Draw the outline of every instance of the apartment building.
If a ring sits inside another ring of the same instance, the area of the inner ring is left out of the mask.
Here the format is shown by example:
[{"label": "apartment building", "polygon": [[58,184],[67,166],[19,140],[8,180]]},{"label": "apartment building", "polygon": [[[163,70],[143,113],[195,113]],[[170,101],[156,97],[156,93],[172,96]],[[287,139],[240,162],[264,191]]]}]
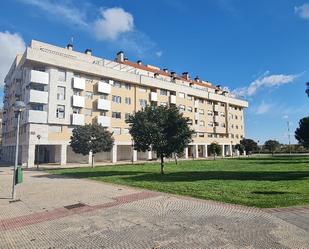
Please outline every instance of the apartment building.
[{"label": "apartment building", "polygon": [[207,146],[214,141],[223,146],[223,156],[231,155],[233,148],[244,136],[244,110],[249,104],[245,101],[234,97],[229,93],[220,88],[198,78],[190,79],[189,73],[177,74],[168,70],[144,64],[140,61],[136,62],[129,61],[120,51],[114,61],[93,56],[91,49],[86,49],[84,53],[74,51],[71,44],[64,48],[32,40],[24,53],[16,57],[5,79],[3,114],[3,159],[7,161],[14,160],[17,121],[13,107],[16,100],[23,100],[27,107],[21,115],[19,161],[23,166],[32,167],[37,160],[41,163],[55,163],[63,165],[67,163],[88,163],[92,157],[75,154],[69,146],[70,137],[75,126],[91,123],[98,123],[110,130],[115,138],[115,144],[111,152],[107,152],[96,154],[96,161],[147,160],[155,159],[156,155],[151,151],[145,153],[133,150],[131,137],[125,119],[129,114],[139,110],[148,105],[176,105],[184,115],[190,118],[190,124],[196,132],[192,142],[183,154],[185,158],[200,158],[207,157]]}]

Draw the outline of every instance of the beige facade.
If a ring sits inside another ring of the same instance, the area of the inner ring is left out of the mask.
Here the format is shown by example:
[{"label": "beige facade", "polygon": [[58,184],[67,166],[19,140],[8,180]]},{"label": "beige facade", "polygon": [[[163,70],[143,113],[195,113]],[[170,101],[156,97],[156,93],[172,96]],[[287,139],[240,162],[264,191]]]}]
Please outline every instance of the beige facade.
[{"label": "beige facade", "polygon": [[185,157],[207,157],[207,145],[215,141],[223,146],[223,155],[232,155],[232,145],[237,144],[244,136],[244,109],[249,105],[246,101],[236,98],[219,88],[197,78],[191,80],[186,72],[180,76],[172,72],[140,63],[133,63],[124,58],[123,52],[119,52],[115,61],[108,60],[92,56],[90,49],[83,53],[73,51],[72,46],[63,48],[32,40],[30,45],[22,55],[17,56],[5,80],[5,93],[3,119],[3,158],[8,161],[12,161],[14,157],[16,133],[16,120],[13,108],[14,102],[18,99],[22,100],[28,105],[21,118],[21,146],[19,158],[23,165],[31,167],[37,161],[44,163],[58,163],[63,164],[89,161],[89,157],[75,154],[68,145],[72,131],[77,125],[83,125],[87,123],[99,123],[114,133],[115,145],[111,152],[96,154],[96,161],[145,160],[155,159],[155,152],[137,152],[132,150],[131,138],[128,132],[128,126],[125,122],[126,116],[148,105],[176,105],[190,120],[190,124],[196,132],[193,142],[185,152]]}]

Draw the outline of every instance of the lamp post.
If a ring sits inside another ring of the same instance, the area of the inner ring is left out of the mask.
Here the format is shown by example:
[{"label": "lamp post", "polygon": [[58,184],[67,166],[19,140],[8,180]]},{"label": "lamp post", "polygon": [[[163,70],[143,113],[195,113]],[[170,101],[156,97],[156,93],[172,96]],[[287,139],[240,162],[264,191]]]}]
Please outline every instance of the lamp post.
[{"label": "lamp post", "polygon": [[233,141],[231,141],[231,156],[233,159]]},{"label": "lamp post", "polygon": [[257,141],[258,145],[258,150],[259,156],[260,158],[260,147],[259,143],[260,141],[259,140]]},{"label": "lamp post", "polygon": [[287,121],[288,132],[288,136],[289,148],[289,154],[291,157],[291,149],[290,134],[290,123],[291,122]]},{"label": "lamp post", "polygon": [[132,155],[131,159],[131,163],[134,164],[134,141],[132,137],[131,141]]},{"label": "lamp post", "polygon": [[16,173],[18,161],[19,147],[19,134],[20,118],[21,114],[25,109],[26,107],[24,102],[22,101],[16,101],[14,105],[14,111],[17,115],[17,122],[16,137],[16,141],[15,158],[15,162],[13,172],[13,177],[12,196],[13,201],[16,197],[15,184],[16,186]]},{"label": "lamp post", "polygon": [[38,140],[38,144],[37,147],[38,145],[37,150],[37,169],[39,169],[39,160],[40,156],[39,158],[40,149],[39,151],[40,145],[40,141],[41,135],[37,135]]}]

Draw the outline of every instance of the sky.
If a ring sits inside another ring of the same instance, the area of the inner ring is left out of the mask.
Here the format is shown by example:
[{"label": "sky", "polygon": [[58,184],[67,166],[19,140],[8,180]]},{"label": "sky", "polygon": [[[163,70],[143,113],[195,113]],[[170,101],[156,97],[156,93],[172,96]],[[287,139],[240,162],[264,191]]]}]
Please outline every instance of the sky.
[{"label": "sky", "polygon": [[253,139],[262,143],[268,139],[275,139],[283,143],[288,143],[287,122],[290,122],[292,143],[296,143],[294,132],[301,118],[309,115],[309,99],[305,93],[305,82],[309,80],[309,0],[190,0],[158,0],[152,1],[127,0],[2,0],[0,4],[0,99],[2,103],[3,91],[3,80],[16,54],[22,52],[32,39],[41,41],[64,47],[73,38],[74,50],[83,51],[88,48],[92,49],[95,56],[113,59],[118,51],[122,50],[131,61],[141,60],[145,63],[173,70],[180,74],[186,71],[193,77],[197,76],[214,84],[224,86],[237,95],[249,101],[249,107],[245,112],[245,137]]}]

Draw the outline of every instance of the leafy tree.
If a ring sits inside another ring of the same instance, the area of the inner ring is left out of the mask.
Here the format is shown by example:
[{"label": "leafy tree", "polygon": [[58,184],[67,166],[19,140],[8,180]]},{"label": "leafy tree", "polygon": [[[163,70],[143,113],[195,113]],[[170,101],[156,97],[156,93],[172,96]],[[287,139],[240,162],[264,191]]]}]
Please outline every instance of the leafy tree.
[{"label": "leafy tree", "polygon": [[214,142],[210,144],[208,148],[209,152],[209,154],[214,156],[214,160],[216,159],[216,155],[220,155],[222,152],[222,148],[218,143]]},{"label": "leafy tree", "polygon": [[295,133],[295,137],[301,145],[302,145],[306,148],[309,148],[309,116],[304,118],[299,121],[299,128],[296,129]]},{"label": "leafy tree", "polygon": [[309,82],[307,82],[306,84],[307,90],[306,88],[306,92],[309,98]]},{"label": "leafy tree", "polygon": [[138,151],[148,151],[151,149],[156,152],[161,161],[161,174],[164,174],[164,157],[170,157],[174,154],[178,155],[181,154],[191,141],[192,134],[195,133],[188,126],[189,119],[184,117],[183,116],[176,107],[152,106],[147,106],[146,108],[131,115],[129,117],[126,121],[130,126],[129,131],[134,141],[134,148]]},{"label": "leafy tree", "polygon": [[256,142],[254,140],[250,139],[243,138],[240,142],[240,144],[244,146],[246,153],[250,154],[252,152],[258,150],[258,146]]},{"label": "leafy tree", "polygon": [[74,152],[79,154],[88,155],[92,151],[92,167],[94,167],[94,157],[96,153],[104,151],[104,152],[109,151],[113,148],[114,140],[111,133],[102,126],[97,124],[87,124],[89,125],[79,126],[73,129],[70,144]]},{"label": "leafy tree", "polygon": [[240,154],[243,154],[245,149],[245,146],[242,144],[236,144],[235,147],[235,149],[239,151]]},{"label": "leafy tree", "polygon": [[280,143],[278,141],[274,140],[267,140],[264,144],[264,148],[270,151],[272,154],[273,155],[276,150],[280,147]]}]

